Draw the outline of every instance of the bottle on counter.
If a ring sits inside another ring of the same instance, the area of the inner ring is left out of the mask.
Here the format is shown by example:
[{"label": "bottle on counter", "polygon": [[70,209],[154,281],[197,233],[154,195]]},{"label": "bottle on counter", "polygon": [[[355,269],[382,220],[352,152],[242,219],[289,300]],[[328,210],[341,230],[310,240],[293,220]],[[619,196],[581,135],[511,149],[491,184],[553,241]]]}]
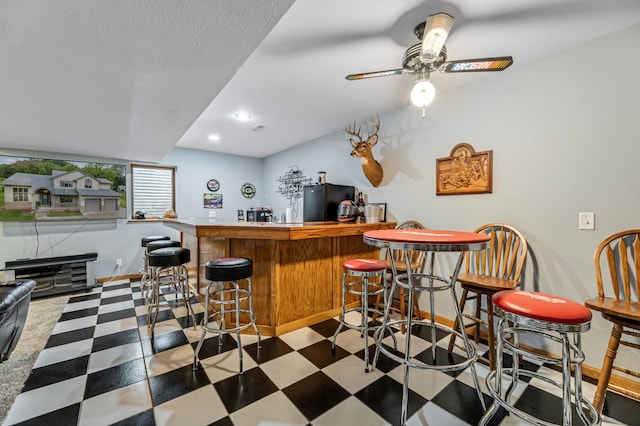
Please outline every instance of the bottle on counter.
[{"label": "bottle on counter", "polygon": [[357,223],[361,223],[365,221],[365,203],[364,201],[362,192],[359,192],[356,204],[356,221]]}]

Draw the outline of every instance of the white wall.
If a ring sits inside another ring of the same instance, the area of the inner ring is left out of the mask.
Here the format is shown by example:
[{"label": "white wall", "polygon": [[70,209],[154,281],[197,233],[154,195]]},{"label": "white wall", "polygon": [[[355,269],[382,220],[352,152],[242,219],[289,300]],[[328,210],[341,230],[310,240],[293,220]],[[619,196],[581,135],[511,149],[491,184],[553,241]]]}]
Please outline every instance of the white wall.
[{"label": "white wall", "polygon": [[[382,126],[376,154],[386,173],[380,188],[372,188],[360,170],[359,160],[349,157],[351,148],[344,132],[326,136],[265,159],[265,182],[271,182],[291,164],[296,164],[314,178],[317,170],[327,170],[328,182],[355,185],[366,193],[370,201],[387,202],[389,214],[398,221],[416,219],[430,228],[472,230],[486,222],[506,222],[520,229],[531,245],[524,279],[524,288],[553,293],[582,302],[596,293],[592,256],[597,244],[607,236],[620,230],[639,227],[640,197],[637,190],[640,124],[637,102],[640,86],[636,71],[640,66],[640,25],[530,64],[519,64],[517,56],[513,67],[450,94],[438,96],[423,119],[419,110],[411,107],[381,116]],[[460,142],[468,142],[478,151],[493,150],[493,194],[435,196],[435,159],[449,156],[451,149]],[[589,364],[599,368],[610,330],[608,323],[595,314],[592,329],[584,338]],[[596,230],[578,231],[578,212],[596,213]],[[440,270],[451,268],[451,259],[440,259]],[[437,313],[452,318],[452,310]],[[458,77],[444,74],[437,79]],[[596,57],[593,52],[607,52]]]},{"label": "white wall", "polygon": [[[62,222],[0,222],[0,263],[25,258],[61,256],[97,252],[99,257],[95,263],[95,277],[100,278],[137,273],[142,266],[143,252],[140,241],[143,236],[163,234],[178,240],[180,234],[157,221],[143,222],[129,222],[125,219],[119,220],[93,220],[70,220]],[[223,194],[223,209],[216,209],[216,220],[236,220],[236,209],[248,209],[256,203],[252,200],[246,200],[241,194],[240,188],[244,182],[254,183],[257,191],[256,199],[263,195],[262,175],[262,160],[252,158],[183,149],[173,149],[159,164],[177,166],[176,177],[176,212],[179,217],[207,216],[209,209],[203,208],[203,194],[208,192],[206,182],[212,178],[218,179],[221,185],[218,193]],[[2,149],[1,153],[5,155],[25,155],[81,161],[97,161],[118,162],[108,159],[93,159],[61,154],[24,152]],[[123,258],[123,265],[120,271],[115,270],[115,258]],[[127,167],[127,179],[130,183],[129,171]],[[131,205],[128,198],[127,205]]]}]

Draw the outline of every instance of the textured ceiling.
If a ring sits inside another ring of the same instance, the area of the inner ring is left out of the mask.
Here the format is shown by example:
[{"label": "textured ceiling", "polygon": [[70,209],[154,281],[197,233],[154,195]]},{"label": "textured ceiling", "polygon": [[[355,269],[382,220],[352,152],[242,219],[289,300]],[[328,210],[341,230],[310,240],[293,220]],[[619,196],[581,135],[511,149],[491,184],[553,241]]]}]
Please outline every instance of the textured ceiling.
[{"label": "textured ceiling", "polygon": [[[455,16],[456,22],[447,43],[450,60],[512,54],[515,63],[504,74],[539,59],[640,22],[640,1],[634,0],[453,0],[446,2],[431,0],[296,0],[171,0],[9,0],[0,2],[0,148],[16,148],[140,161],[160,161],[173,146],[263,157],[344,128],[347,123],[406,106],[413,77],[397,76],[346,82],[345,74],[399,68],[405,48],[418,42],[412,29],[430,14],[445,10]],[[455,75],[438,74],[431,76],[439,94],[430,108],[437,108],[437,98],[481,78],[500,78],[501,73]],[[247,110],[254,120],[242,124],[232,119],[233,112]],[[607,58],[596,54],[584,62],[603,63]],[[222,139],[214,144],[206,138],[214,132]]]}]

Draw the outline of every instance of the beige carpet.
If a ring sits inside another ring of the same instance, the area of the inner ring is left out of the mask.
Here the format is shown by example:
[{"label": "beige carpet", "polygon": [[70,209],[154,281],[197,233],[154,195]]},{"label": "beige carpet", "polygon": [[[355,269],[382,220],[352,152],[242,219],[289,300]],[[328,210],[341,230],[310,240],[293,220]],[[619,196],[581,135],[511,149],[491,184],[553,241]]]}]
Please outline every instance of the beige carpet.
[{"label": "beige carpet", "polygon": [[24,330],[16,347],[7,361],[0,363],[0,376],[2,380],[2,386],[0,386],[0,424],[3,423],[14,400],[21,390],[39,354],[44,347],[52,331],[69,299],[69,295],[60,296],[31,300]]}]

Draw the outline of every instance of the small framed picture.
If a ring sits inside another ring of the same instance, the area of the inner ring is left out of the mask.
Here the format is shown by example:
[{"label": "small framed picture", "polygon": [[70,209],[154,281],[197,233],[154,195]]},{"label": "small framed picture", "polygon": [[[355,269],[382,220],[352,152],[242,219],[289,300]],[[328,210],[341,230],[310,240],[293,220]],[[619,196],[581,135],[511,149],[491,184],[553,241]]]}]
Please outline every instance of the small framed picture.
[{"label": "small framed picture", "polygon": [[375,205],[379,207],[379,221],[382,222],[386,222],[386,209],[387,203],[367,203],[370,205]]}]

